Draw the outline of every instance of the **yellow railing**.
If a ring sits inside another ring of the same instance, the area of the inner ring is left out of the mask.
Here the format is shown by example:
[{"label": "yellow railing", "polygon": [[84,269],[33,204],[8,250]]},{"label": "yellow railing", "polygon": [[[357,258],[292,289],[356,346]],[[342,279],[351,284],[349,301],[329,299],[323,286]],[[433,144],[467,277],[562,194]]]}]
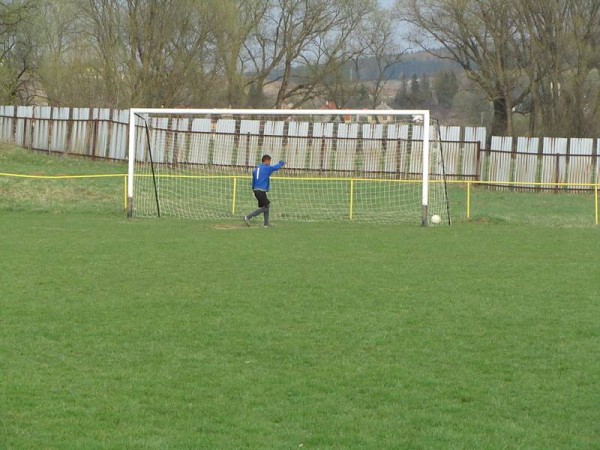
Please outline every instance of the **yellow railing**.
[{"label": "yellow railing", "polygon": [[[594,194],[594,221],[597,226],[600,222],[600,183],[555,183],[531,182],[487,181],[463,180],[447,180],[448,185],[464,185],[466,189],[466,219],[470,220],[472,216],[472,190],[473,186],[481,185],[519,188],[525,186],[529,187],[552,188],[578,187],[593,190]],[[418,184],[421,180],[399,180],[375,178],[364,178],[332,177],[328,178],[316,177],[273,177],[274,180],[301,181],[316,181],[320,182],[329,181],[341,181],[348,182],[350,197],[349,202],[348,216],[351,221],[354,213],[355,182],[374,182],[405,183]],[[81,175],[34,175],[7,173],[0,172],[0,177],[58,180],[71,179],[116,178],[123,178],[123,201],[124,209],[127,209],[127,174],[103,174]],[[231,202],[231,208],[232,216],[236,214],[238,179],[250,180],[250,176],[246,175],[158,175],[156,177],[210,179],[220,178],[232,180],[233,186]],[[440,183],[440,180],[432,180],[431,183]],[[147,177],[152,175],[143,174],[138,176]]]},{"label": "yellow railing", "polygon": [[16,178],[37,179],[55,180],[76,179],[84,179],[107,178],[122,178],[123,180],[124,210],[127,208],[127,174],[103,174],[81,175],[31,175],[8,173],[1,173],[0,171],[0,176]]},{"label": "yellow railing", "polygon": [[516,182],[502,181],[486,181],[464,180],[447,180],[447,184],[461,184],[466,185],[466,219],[471,220],[471,191],[473,185],[482,185],[498,187],[503,187],[522,188],[522,186],[544,188],[560,188],[575,187],[595,190],[594,191],[594,212],[595,224],[599,225],[600,215],[599,195],[598,193],[600,186],[598,183],[567,183],[545,182],[524,182],[520,181]]}]

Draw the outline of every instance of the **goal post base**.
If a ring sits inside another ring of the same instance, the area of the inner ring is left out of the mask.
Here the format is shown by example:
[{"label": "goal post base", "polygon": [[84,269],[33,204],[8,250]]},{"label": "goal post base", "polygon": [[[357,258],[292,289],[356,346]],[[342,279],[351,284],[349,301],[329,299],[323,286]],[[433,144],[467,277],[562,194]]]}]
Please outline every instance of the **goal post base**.
[{"label": "goal post base", "polygon": [[127,204],[126,208],[127,214],[127,218],[132,218],[133,216],[133,200],[132,198],[128,196],[127,199]]},{"label": "goal post base", "polygon": [[425,227],[429,226],[429,222],[428,205],[422,205],[421,224],[424,228]]}]

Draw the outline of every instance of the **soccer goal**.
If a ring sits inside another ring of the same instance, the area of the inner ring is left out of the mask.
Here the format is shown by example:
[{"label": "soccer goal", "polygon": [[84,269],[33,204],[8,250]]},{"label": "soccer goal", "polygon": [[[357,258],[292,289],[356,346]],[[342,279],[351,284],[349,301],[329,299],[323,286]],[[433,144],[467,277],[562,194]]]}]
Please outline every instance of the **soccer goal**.
[{"label": "soccer goal", "polygon": [[278,110],[130,109],[129,137],[128,215],[132,217],[167,216],[198,219],[237,220],[257,206],[251,188],[251,170],[259,163],[263,154],[269,154],[273,161],[286,160],[286,167],[271,178],[271,219],[279,221],[347,221],[389,223],[412,223],[426,226],[435,222],[450,224],[443,151],[437,124],[425,110]]}]

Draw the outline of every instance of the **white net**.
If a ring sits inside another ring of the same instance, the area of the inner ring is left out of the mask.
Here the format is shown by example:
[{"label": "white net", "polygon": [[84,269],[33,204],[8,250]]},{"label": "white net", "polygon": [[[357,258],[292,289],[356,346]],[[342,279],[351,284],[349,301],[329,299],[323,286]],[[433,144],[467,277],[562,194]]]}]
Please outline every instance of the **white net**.
[{"label": "white net", "polygon": [[159,215],[199,219],[238,220],[257,206],[251,188],[251,174],[263,154],[270,155],[274,163],[285,159],[285,167],[271,176],[270,213],[271,220],[315,221],[348,221],[421,224],[423,207],[423,180],[429,178],[426,200],[428,215],[441,215],[442,224],[449,223],[442,150],[436,125],[430,127],[429,177],[423,177],[424,130],[421,116],[413,113],[382,112],[314,111],[310,113],[300,110],[263,114],[251,111],[221,112],[210,111],[189,113],[184,110],[162,112],[135,112],[135,126],[132,205],[131,214],[138,217]]}]

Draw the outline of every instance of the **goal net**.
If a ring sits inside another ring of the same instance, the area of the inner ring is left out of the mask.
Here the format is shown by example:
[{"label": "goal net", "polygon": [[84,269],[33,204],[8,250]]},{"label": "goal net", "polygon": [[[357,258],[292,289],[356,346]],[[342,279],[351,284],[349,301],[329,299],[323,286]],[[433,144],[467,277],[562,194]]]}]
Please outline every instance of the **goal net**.
[{"label": "goal net", "polygon": [[270,155],[274,164],[283,159],[287,165],[271,177],[271,221],[355,221],[360,222],[432,224],[431,217],[438,214],[441,224],[450,224],[443,155],[437,124],[431,121],[428,111],[370,110],[211,110],[173,109],[131,109],[130,114],[129,145],[128,216],[170,216],[195,219],[238,220],[257,207],[251,188],[251,172],[265,154]]}]

